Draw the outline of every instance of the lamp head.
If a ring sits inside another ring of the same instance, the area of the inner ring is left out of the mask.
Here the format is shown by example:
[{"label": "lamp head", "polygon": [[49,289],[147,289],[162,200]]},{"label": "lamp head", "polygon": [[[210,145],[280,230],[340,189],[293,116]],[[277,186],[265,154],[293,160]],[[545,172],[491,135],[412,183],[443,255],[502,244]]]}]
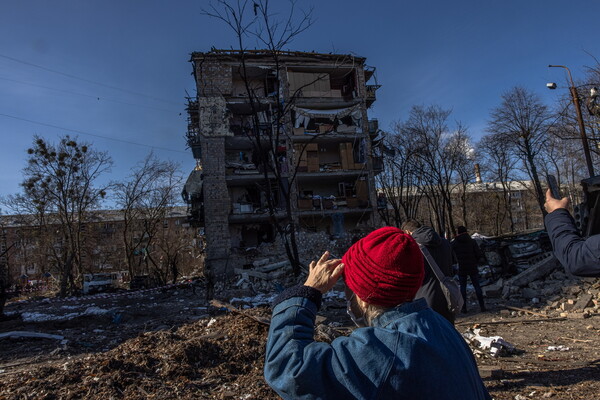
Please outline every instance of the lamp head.
[{"label": "lamp head", "polygon": [[546,84],[546,87],[551,90],[556,89],[557,86],[556,83],[552,82],[550,82]]}]

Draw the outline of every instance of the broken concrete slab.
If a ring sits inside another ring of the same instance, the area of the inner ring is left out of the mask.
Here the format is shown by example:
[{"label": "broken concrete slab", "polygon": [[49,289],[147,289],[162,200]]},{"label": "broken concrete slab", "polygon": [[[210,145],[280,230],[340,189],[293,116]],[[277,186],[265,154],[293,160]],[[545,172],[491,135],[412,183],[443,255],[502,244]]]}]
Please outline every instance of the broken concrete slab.
[{"label": "broken concrete slab", "polygon": [[590,294],[583,294],[581,295],[580,295],[577,301],[574,305],[572,309],[575,310],[582,310],[593,305],[592,298],[594,297]]},{"label": "broken concrete slab", "polygon": [[540,292],[536,290],[529,288],[523,288],[523,290],[521,292],[522,297],[526,299],[540,298]]},{"label": "broken concrete slab", "polygon": [[559,264],[556,258],[552,254],[534,265],[508,280],[507,284],[514,286],[523,287],[534,281],[542,278],[554,271],[558,266]]},{"label": "broken concrete slab", "polygon": [[492,366],[480,366],[479,368],[478,366],[479,373],[481,378],[486,378],[499,379],[503,377],[503,370],[500,368]]},{"label": "broken concrete slab", "polygon": [[492,284],[484,287],[482,289],[485,297],[492,298],[497,298],[501,296],[504,282],[502,278],[499,279],[499,280]]}]

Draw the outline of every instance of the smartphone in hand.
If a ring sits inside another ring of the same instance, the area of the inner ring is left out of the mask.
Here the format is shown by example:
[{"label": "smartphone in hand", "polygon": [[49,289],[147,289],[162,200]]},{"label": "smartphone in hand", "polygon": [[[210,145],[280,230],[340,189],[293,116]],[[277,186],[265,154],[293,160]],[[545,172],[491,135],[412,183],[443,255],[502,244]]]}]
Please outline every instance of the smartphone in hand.
[{"label": "smartphone in hand", "polygon": [[562,199],[562,195],[559,188],[556,178],[554,175],[547,175],[546,178],[547,183],[548,187],[550,190],[553,198],[558,199]]}]

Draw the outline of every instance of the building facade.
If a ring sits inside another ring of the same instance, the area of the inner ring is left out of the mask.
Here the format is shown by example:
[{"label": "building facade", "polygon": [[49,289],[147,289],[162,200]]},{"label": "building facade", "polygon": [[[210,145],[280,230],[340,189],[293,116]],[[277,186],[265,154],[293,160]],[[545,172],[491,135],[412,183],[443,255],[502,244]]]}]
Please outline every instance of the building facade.
[{"label": "building facade", "polygon": [[188,179],[184,192],[194,222],[204,227],[206,238],[206,262],[216,274],[223,273],[232,264],[244,263],[234,256],[248,248],[279,240],[285,226],[292,224],[296,231],[325,232],[332,237],[345,237],[361,227],[379,225],[379,217],[376,208],[375,176],[383,165],[375,147],[378,130],[376,121],[368,119],[367,109],[375,102],[375,91],[380,86],[367,84],[375,71],[366,65],[364,58],[349,55],[290,52],[212,50],[208,52],[194,52],[191,57],[197,89],[197,97],[189,101],[189,128],[186,136],[198,165]]},{"label": "building facade", "polygon": [[[168,209],[155,230],[151,242],[148,237],[142,220],[129,221],[136,227],[125,232],[123,212],[114,210],[101,210],[90,212],[80,230],[80,245],[75,263],[80,274],[117,273],[127,281],[132,275],[150,275],[158,282],[169,282],[184,275],[201,274],[203,270],[203,253],[204,241],[197,228],[190,226],[187,215],[187,207],[181,206]],[[62,239],[59,234],[59,230],[51,224],[40,226],[32,215],[5,215],[0,217],[0,247],[7,250],[0,261],[5,265],[9,284],[24,286],[41,283],[49,287],[59,278],[60,272],[59,260],[62,250]],[[124,243],[125,237],[136,246],[132,251],[133,264],[129,266],[127,262],[128,255]],[[173,277],[174,266],[177,271],[177,276]]]}]

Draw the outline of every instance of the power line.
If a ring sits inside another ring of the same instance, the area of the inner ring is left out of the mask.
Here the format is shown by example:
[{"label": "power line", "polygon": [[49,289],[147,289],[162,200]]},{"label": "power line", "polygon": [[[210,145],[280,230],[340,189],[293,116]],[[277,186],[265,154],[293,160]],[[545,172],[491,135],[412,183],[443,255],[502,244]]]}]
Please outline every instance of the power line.
[{"label": "power line", "polygon": [[180,153],[183,154],[190,154],[187,152],[181,151],[158,146],[151,146],[151,145],[134,142],[121,139],[112,138],[107,136],[100,135],[87,132],[63,127],[51,124],[35,121],[28,119],[6,114],[0,112],[0,116],[6,117],[39,125],[63,130],[80,134],[110,140],[127,144],[141,146],[150,148]]},{"label": "power line", "polygon": [[110,85],[80,77],[45,67],[25,61],[1,54],[0,53],[0,57],[19,63],[41,69],[50,72],[74,79],[108,88],[126,93],[144,97],[158,101],[173,104],[180,105],[172,101],[163,99],[142,93],[136,92]]},{"label": "power line", "polygon": [[77,92],[45,86],[27,82],[12,79],[3,77],[0,77],[0,80],[3,80],[24,85],[46,89],[80,96],[121,104],[152,109],[157,110],[163,111],[171,113],[179,113],[181,116],[181,112],[176,110],[172,110],[156,107],[138,104],[125,102],[118,100]]}]

